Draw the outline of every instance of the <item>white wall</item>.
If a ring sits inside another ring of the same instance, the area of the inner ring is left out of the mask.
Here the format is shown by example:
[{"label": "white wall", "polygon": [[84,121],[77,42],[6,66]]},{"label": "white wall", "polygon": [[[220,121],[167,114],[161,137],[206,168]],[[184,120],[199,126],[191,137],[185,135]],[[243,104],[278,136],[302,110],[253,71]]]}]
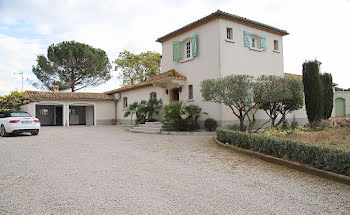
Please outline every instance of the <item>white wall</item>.
[{"label": "white wall", "polygon": [[[213,78],[219,78],[220,76],[219,35],[219,20],[215,20],[171,39],[162,43],[162,59],[161,63],[162,73],[173,69],[187,76],[186,85],[182,87],[183,89],[180,95],[180,100],[196,104],[202,107],[204,112],[208,112],[208,116],[203,115],[199,120],[203,120],[208,117],[218,120],[220,119],[220,105],[210,102],[204,102],[200,90],[200,82],[203,80]],[[191,38],[195,32],[197,36],[198,55],[192,60],[184,62],[173,62],[173,53],[172,42],[176,40],[181,41]],[[193,100],[188,101],[188,85],[193,85]]]},{"label": "white wall", "polygon": [[[165,93],[165,89],[160,87],[148,86],[150,87],[145,87],[127,91],[119,93],[121,94],[121,98],[118,100],[117,105],[117,123],[126,124],[130,124],[130,120],[131,116],[127,117],[124,117],[124,114],[127,108],[123,108],[123,98],[126,97],[128,98],[128,105],[130,105],[134,102],[139,102],[142,100],[149,100],[150,98],[150,93],[152,92],[156,92],[157,94],[157,99],[162,99],[164,105],[169,103],[169,96]],[[137,116],[133,115],[133,120],[135,120]]]}]

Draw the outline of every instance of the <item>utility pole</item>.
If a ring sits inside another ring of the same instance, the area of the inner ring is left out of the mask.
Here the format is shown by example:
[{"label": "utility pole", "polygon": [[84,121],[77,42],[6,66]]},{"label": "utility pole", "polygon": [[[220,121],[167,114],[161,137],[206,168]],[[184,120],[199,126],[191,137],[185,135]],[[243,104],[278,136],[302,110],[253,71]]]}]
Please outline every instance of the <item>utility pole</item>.
[{"label": "utility pole", "polygon": [[23,91],[23,82],[24,78],[23,74],[24,76],[23,72],[18,72],[20,73],[13,73],[16,75],[22,75],[22,93]]}]

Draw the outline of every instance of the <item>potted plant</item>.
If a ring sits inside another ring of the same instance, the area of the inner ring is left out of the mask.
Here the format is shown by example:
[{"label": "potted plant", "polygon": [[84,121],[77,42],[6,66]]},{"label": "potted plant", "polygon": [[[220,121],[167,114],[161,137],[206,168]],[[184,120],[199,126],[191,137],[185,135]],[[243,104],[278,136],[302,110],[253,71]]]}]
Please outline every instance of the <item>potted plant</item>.
[{"label": "potted plant", "polygon": [[112,119],[112,125],[116,125],[117,122],[116,119]]}]

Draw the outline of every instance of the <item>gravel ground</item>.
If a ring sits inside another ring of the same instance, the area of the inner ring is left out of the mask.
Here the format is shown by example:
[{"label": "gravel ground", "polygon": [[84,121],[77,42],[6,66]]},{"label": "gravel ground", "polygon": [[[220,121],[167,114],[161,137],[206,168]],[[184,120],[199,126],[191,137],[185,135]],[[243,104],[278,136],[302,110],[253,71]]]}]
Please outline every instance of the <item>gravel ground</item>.
[{"label": "gravel ground", "polygon": [[235,153],[216,145],[210,137],[187,136],[151,135],[129,133],[118,127],[107,126],[103,127],[44,127],[38,136],[25,135],[0,139],[0,214],[350,214],[350,186],[331,181]]}]

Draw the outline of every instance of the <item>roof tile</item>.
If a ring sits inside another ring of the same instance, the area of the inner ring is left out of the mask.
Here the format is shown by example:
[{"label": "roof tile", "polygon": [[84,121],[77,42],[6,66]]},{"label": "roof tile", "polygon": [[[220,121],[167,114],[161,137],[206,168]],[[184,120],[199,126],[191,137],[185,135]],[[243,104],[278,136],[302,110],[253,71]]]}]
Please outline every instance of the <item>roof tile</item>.
[{"label": "roof tile", "polygon": [[114,100],[113,96],[107,95],[103,93],[97,93],[77,92],[56,92],[48,91],[50,92],[44,91],[25,91],[25,96],[24,94],[25,99],[34,100],[66,100],[64,99],[71,100]]}]

